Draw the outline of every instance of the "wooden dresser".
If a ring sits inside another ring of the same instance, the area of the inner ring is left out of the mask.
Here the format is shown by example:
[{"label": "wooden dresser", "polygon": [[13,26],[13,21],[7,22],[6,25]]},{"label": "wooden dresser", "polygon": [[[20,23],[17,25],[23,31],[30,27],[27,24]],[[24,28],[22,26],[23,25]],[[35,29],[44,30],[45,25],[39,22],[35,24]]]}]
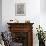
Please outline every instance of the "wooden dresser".
[{"label": "wooden dresser", "polygon": [[22,43],[23,45],[21,46],[33,46],[33,30],[31,29],[33,29],[32,25],[34,24],[32,23],[6,23],[10,26],[8,27],[10,32],[12,33],[12,37],[13,41],[17,42],[18,43]]}]

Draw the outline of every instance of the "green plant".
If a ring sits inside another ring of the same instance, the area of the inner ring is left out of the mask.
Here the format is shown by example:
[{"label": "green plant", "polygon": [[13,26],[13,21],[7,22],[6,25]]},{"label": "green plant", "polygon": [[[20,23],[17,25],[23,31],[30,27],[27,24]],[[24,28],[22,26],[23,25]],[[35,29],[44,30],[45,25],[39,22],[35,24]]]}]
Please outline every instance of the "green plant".
[{"label": "green plant", "polygon": [[39,28],[35,28],[37,29],[37,33],[36,36],[38,36],[38,40],[41,41],[41,40],[45,41],[45,37],[44,32],[42,28],[42,26],[41,28],[39,24]]}]

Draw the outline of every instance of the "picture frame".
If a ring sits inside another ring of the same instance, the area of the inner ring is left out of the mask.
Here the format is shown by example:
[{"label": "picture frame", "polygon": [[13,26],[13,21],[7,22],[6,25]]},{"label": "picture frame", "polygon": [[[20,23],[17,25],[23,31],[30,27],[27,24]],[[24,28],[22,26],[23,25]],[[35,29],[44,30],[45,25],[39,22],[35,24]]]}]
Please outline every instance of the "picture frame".
[{"label": "picture frame", "polygon": [[18,16],[22,16],[20,15],[24,16],[25,14],[25,3],[16,3],[15,8],[15,15]]}]

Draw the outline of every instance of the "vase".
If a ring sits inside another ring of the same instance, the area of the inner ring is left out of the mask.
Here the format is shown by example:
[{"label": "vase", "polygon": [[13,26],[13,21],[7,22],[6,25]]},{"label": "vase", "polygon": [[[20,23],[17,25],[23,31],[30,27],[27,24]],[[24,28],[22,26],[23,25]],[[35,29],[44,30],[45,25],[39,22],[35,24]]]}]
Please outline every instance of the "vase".
[{"label": "vase", "polygon": [[41,40],[39,40],[39,46],[45,46],[45,41]]}]

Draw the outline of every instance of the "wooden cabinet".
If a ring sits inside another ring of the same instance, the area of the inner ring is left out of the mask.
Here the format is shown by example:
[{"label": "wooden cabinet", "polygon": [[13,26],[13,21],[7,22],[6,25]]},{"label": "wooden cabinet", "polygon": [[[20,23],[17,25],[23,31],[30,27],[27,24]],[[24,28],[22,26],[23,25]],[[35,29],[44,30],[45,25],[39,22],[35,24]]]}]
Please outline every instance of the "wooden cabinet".
[{"label": "wooden cabinet", "polygon": [[33,46],[33,30],[31,29],[33,29],[32,25],[34,24],[32,23],[8,23],[9,27],[8,26],[9,30],[10,32],[11,30],[13,41],[20,43],[24,43],[23,44],[22,46]]}]

